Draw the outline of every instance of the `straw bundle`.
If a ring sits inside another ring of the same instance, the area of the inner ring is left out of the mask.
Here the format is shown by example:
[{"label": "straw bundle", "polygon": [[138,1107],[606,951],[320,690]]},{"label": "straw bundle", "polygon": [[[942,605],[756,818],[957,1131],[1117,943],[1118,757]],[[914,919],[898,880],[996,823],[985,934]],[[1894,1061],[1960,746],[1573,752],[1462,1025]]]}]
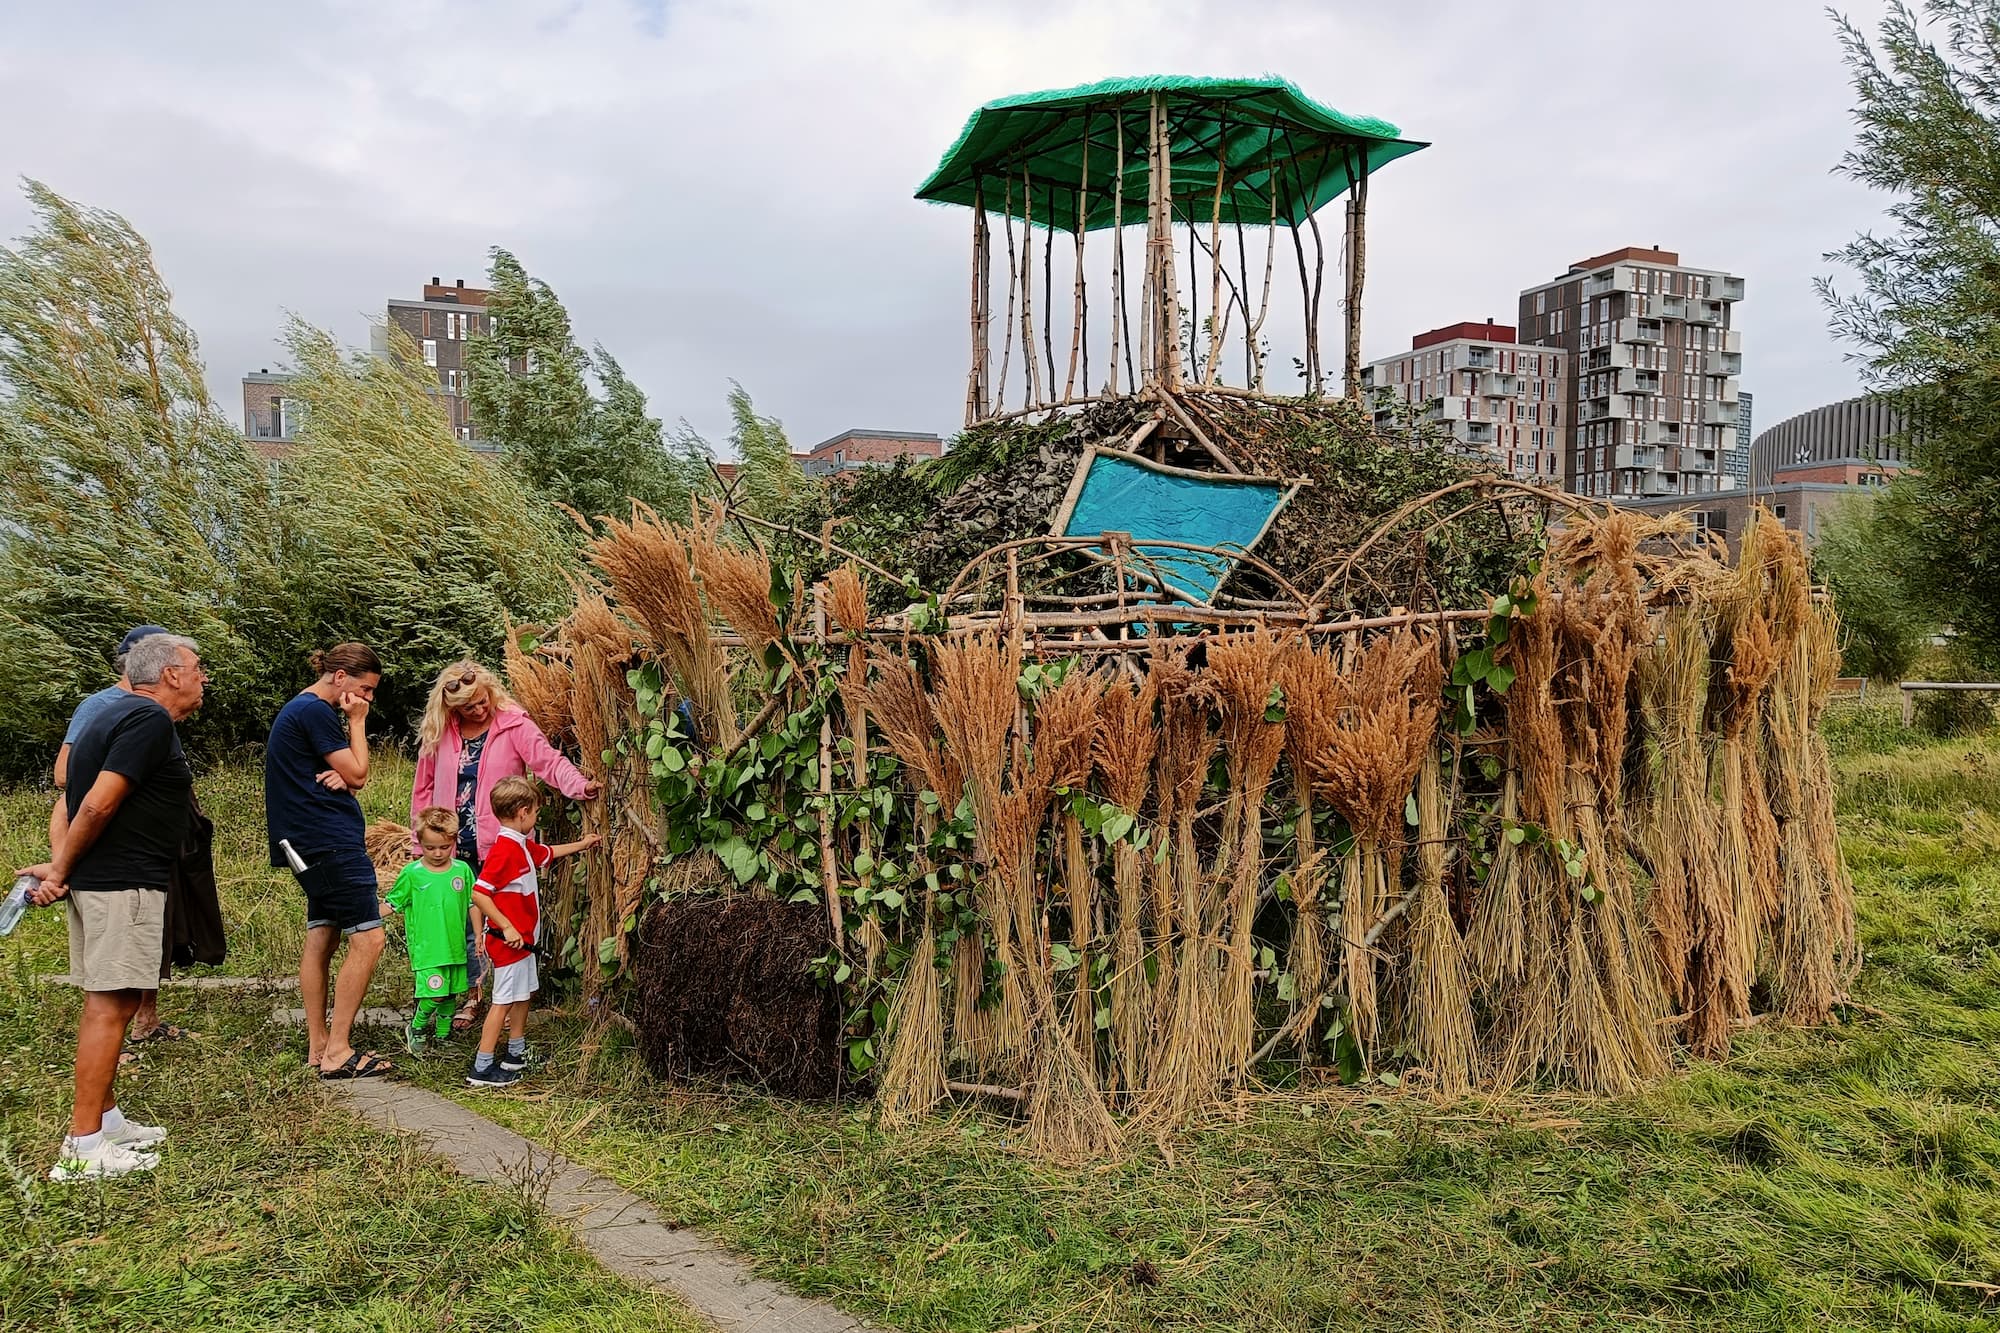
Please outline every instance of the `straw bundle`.
[{"label": "straw bundle", "polygon": [[684,532],[667,526],[650,509],[635,503],[631,523],[605,518],[603,533],[586,546],[592,561],[607,576],[620,605],[642,630],[655,656],[665,662],[693,707],[704,732],[723,747],[735,743],[739,730],[724,652],[709,634]]},{"label": "straw bundle", "polygon": [[412,858],[412,833],[409,827],[390,820],[383,819],[371,822],[365,831],[364,842],[366,852],[374,867],[380,884],[392,884]]},{"label": "straw bundle", "polygon": [[868,629],[868,612],[865,586],[858,570],[853,563],[849,562],[832,570],[827,577],[829,614],[835,623],[849,634],[860,635]]},{"label": "straw bundle", "polygon": [[519,645],[519,628],[508,620],[503,638],[503,669],[509,692],[552,743],[563,749],[572,741],[570,712],[572,684],[569,665],[545,649],[531,654],[523,652]]},{"label": "straw bundle", "polygon": [[1478,1050],[1471,1005],[1471,989],[1462,940],[1452,919],[1445,890],[1447,794],[1435,745],[1426,751],[1416,785],[1418,816],[1417,884],[1409,913],[1408,956],[1400,1002],[1405,1034],[1431,1074],[1433,1090],[1442,1097],[1457,1097],[1471,1087]]},{"label": "straw bundle", "polygon": [[784,635],[772,601],[773,574],[769,558],[761,549],[740,547],[722,539],[721,531],[726,511],[717,503],[704,515],[698,510],[686,536],[693,567],[710,609],[740,634],[759,657]]},{"label": "straw bundle", "polygon": [[892,1000],[888,1016],[888,1049],[879,1070],[876,1102],[882,1122],[891,1128],[915,1123],[946,1098],[948,1090],[943,1056],[945,1039],[941,979],[934,922],[927,903],[921,935]]},{"label": "straw bundle", "polygon": [[1482,991],[1496,996],[1512,993],[1524,980],[1526,964],[1526,926],[1522,876],[1517,862],[1520,852],[1510,833],[1520,822],[1520,768],[1511,758],[1511,745],[1504,760],[1502,784],[1496,805],[1497,825],[1492,859],[1474,896],[1465,944],[1468,964]]},{"label": "straw bundle", "polygon": [[[1085,787],[1092,773],[1092,747],[1105,680],[1096,673],[1074,669],[1036,707],[1032,784],[1051,801],[1058,790]],[[1065,806],[1058,806],[1057,825],[1061,853],[1060,868],[1068,909],[1071,947],[1078,958],[1070,1014],[1072,1040],[1094,1087],[1097,1081],[1094,997],[1091,988],[1091,951],[1096,915],[1096,871],[1088,856],[1081,821]],[[1046,905],[1042,910],[1044,950],[1049,942]]]},{"label": "straw bundle", "polygon": [[1319,893],[1326,880],[1323,854],[1318,848],[1314,824],[1313,757],[1329,751],[1336,742],[1337,710],[1342,690],[1339,665],[1331,648],[1316,649],[1303,639],[1285,655],[1280,671],[1286,711],[1285,744],[1297,813],[1295,819],[1295,858],[1290,885],[1296,913],[1288,962],[1299,999],[1296,1029],[1302,1052],[1309,1049],[1326,981],[1326,917]]},{"label": "straw bundle", "polygon": [[[1112,852],[1112,895],[1113,929],[1110,991],[1112,1072],[1118,1084],[1129,1090],[1139,1086],[1150,1016],[1145,977],[1145,947],[1141,930],[1146,913],[1145,864],[1141,850],[1128,839],[1116,843]],[[1099,729],[1093,744],[1095,762],[1106,796],[1124,812],[1137,816],[1146,799],[1158,737],[1154,720],[1156,683],[1150,675],[1137,687],[1120,677],[1111,682],[1099,706]]]},{"label": "straw bundle", "polygon": [[1730,876],[1722,863],[1722,811],[1710,794],[1704,719],[1710,693],[1711,653],[1716,624],[1714,608],[1699,591],[1663,614],[1661,641],[1641,659],[1640,686],[1656,778],[1651,799],[1642,808],[1652,855],[1654,888],[1646,906],[1663,983],[1686,1018],[1682,1037],[1695,1053],[1715,1058],[1727,1053],[1732,1023],[1749,1015],[1746,978],[1738,966],[1741,927]]},{"label": "straw bundle", "polygon": [[1316,794],[1325,798],[1346,820],[1355,838],[1344,867],[1340,920],[1342,969],[1352,1031],[1364,1051],[1374,1048],[1379,1016],[1376,958],[1365,938],[1387,906],[1391,886],[1400,879],[1404,808],[1419,769],[1435,737],[1443,675],[1434,640],[1406,631],[1380,637],[1363,653],[1355,670],[1341,678],[1330,744],[1308,757]]},{"label": "straw bundle", "polygon": [[1839,993],[1844,995],[1858,974],[1862,959],[1857,936],[1854,888],[1840,851],[1835,815],[1835,788],[1831,758],[1820,724],[1840,665],[1838,620],[1830,605],[1814,606],[1812,616],[1801,632],[1801,646],[1807,657],[1806,682],[1808,752],[1803,775],[1805,812],[1810,846],[1819,865],[1834,975]]},{"label": "straw bundle", "polygon": [[1208,648],[1208,686],[1218,710],[1229,782],[1214,880],[1226,893],[1204,911],[1203,930],[1215,932],[1226,944],[1226,961],[1221,983],[1224,1064],[1218,1073],[1240,1076],[1253,1045],[1256,953],[1252,933],[1262,880],[1263,810],[1265,797],[1284,746],[1285,725],[1266,719],[1279,682],[1279,666],[1286,647],[1277,637],[1262,629],[1250,633],[1219,636]]}]

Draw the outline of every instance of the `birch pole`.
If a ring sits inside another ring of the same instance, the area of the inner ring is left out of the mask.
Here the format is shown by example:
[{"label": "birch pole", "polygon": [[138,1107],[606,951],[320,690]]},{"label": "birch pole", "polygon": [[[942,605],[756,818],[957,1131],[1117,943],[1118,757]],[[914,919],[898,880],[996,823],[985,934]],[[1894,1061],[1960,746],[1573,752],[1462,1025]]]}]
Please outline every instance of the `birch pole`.
[{"label": "birch pole", "polygon": [[1368,185],[1368,170],[1366,154],[1364,150],[1359,153],[1360,167],[1352,182],[1348,207],[1348,252],[1347,256],[1344,363],[1344,386],[1347,397],[1358,404],[1362,400],[1360,335],[1361,329],[1361,308],[1366,256],[1365,232]]},{"label": "birch pole", "polygon": [[971,287],[970,325],[972,362],[968,377],[966,425],[971,426],[987,415],[989,399],[990,346],[988,341],[990,264],[989,253],[990,236],[983,201],[983,185],[975,181],[973,207],[973,243]]}]

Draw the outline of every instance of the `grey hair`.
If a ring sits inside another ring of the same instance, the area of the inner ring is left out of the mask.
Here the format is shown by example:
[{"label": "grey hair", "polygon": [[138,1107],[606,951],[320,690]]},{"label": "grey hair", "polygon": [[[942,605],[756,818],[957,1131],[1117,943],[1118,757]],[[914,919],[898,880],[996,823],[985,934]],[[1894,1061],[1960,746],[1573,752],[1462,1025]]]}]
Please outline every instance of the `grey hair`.
[{"label": "grey hair", "polygon": [[158,684],[164,669],[179,664],[179,651],[184,649],[193,654],[199,654],[195,640],[183,636],[166,634],[144,636],[126,654],[125,675],[133,686]]}]

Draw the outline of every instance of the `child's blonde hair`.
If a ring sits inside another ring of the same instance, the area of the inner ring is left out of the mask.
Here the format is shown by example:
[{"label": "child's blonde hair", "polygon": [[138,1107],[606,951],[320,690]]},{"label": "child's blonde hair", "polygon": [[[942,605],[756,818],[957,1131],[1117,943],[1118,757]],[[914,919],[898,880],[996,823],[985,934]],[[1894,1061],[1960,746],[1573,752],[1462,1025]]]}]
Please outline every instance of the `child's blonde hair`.
[{"label": "child's blonde hair", "polygon": [[432,806],[419,810],[411,835],[420,838],[423,833],[438,834],[456,842],[460,829],[460,823],[457,814],[448,807]]},{"label": "child's blonde hair", "polygon": [[494,814],[503,820],[531,807],[539,807],[542,801],[540,785],[532,776],[518,775],[503,779],[496,783],[491,793],[490,802]]}]

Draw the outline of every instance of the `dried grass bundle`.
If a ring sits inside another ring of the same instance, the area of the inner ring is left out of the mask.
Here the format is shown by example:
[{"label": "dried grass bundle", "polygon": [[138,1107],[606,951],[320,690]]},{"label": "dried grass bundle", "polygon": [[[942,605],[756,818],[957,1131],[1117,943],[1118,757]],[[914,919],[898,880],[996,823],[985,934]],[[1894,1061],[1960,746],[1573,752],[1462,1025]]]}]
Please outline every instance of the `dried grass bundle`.
[{"label": "dried grass bundle", "polygon": [[865,585],[857,568],[851,561],[832,570],[827,577],[829,615],[838,626],[851,634],[861,634],[867,630],[869,619]]},{"label": "dried grass bundle", "polygon": [[[1117,1084],[1130,1091],[1140,1085],[1151,1010],[1146,987],[1143,925],[1146,914],[1145,862],[1141,850],[1126,838],[1112,849],[1112,964],[1110,990],[1112,1071]],[[1092,747],[1105,796],[1124,811],[1137,817],[1146,799],[1158,736],[1155,724],[1155,681],[1149,676],[1137,687],[1120,676],[1111,681],[1099,705],[1099,728]]]},{"label": "dried grass bundle", "polygon": [[1400,998],[1405,1034],[1431,1074],[1433,1091],[1445,1099],[1460,1096],[1472,1086],[1479,1044],[1473,1020],[1471,987],[1462,940],[1452,919],[1445,889],[1447,796],[1435,745],[1426,752],[1417,780],[1416,793],[1418,811],[1415,897],[1409,910],[1408,959]]},{"label": "dried grass bundle", "polygon": [[1327,800],[1346,820],[1356,839],[1344,867],[1340,929],[1343,977],[1352,1029],[1363,1051],[1373,1052],[1379,1017],[1376,959],[1365,939],[1387,905],[1391,885],[1399,879],[1404,808],[1420,766],[1435,737],[1443,676],[1435,641],[1406,630],[1379,638],[1363,653],[1354,672],[1341,677],[1330,744],[1309,756],[1315,793]]},{"label": "dried grass bundle", "polygon": [[1218,1075],[1241,1076],[1254,1045],[1256,951],[1252,934],[1263,874],[1263,811],[1265,797],[1284,746],[1285,724],[1271,720],[1285,645],[1266,629],[1224,635],[1211,641],[1208,652],[1208,689],[1217,706],[1229,776],[1223,820],[1223,837],[1211,879],[1223,893],[1204,909],[1203,930],[1221,936],[1226,952],[1220,987],[1223,1063]]},{"label": "dried grass bundle", "polygon": [[533,653],[524,653],[519,646],[520,627],[507,620],[503,640],[503,668],[509,691],[543,733],[560,749],[573,744],[571,708],[572,679],[569,664],[545,647]]},{"label": "dried grass bundle", "polygon": [[1840,850],[1835,814],[1835,787],[1832,764],[1821,724],[1840,665],[1838,619],[1830,605],[1818,605],[1801,631],[1800,641],[1806,656],[1807,741],[1808,753],[1803,774],[1805,809],[1810,845],[1817,861],[1825,894],[1825,913],[1837,990],[1843,997],[1858,975],[1862,960],[1857,934],[1854,887]]},{"label": "dried grass bundle", "polygon": [[412,833],[409,827],[390,820],[383,819],[371,822],[364,833],[364,846],[381,884],[393,884],[403,869],[412,859]]},{"label": "dried grass bundle", "polygon": [[769,556],[759,548],[738,546],[724,539],[721,532],[727,513],[720,503],[710,506],[705,515],[698,510],[686,537],[693,568],[710,609],[741,635],[759,658],[784,635],[772,598],[773,574]]},{"label": "dried grass bundle", "polygon": [[1296,854],[1291,883],[1295,911],[1294,932],[1288,961],[1299,995],[1298,1037],[1302,1051],[1310,1049],[1314,1024],[1326,984],[1326,916],[1319,894],[1326,880],[1324,857],[1317,846],[1313,794],[1313,756],[1330,751],[1336,741],[1337,711],[1343,695],[1339,664],[1331,647],[1315,648],[1309,640],[1300,639],[1285,656],[1279,669],[1286,714],[1286,750],[1297,813],[1295,823]]},{"label": "dried grass bundle", "polygon": [[684,531],[666,526],[651,509],[635,503],[631,522],[604,519],[604,532],[586,546],[591,559],[609,580],[618,601],[643,632],[655,656],[665,662],[696,713],[698,723],[712,741],[723,748],[734,744],[740,731],[724,653],[709,634]]},{"label": "dried grass bundle", "polygon": [[[1073,668],[1036,706],[1030,785],[1045,807],[1059,792],[1087,786],[1093,769],[1092,744],[1099,725],[1099,707],[1105,687],[1104,675]],[[1079,960],[1072,973],[1069,1015],[1070,1037],[1093,1088],[1099,1083],[1094,1000],[1091,987],[1094,926],[1097,914],[1096,871],[1088,856],[1081,821],[1064,805],[1057,806],[1056,826],[1061,856],[1061,872],[1070,923],[1070,945]],[[1046,906],[1041,913],[1043,956],[1049,943]]]},{"label": "dried grass bundle", "polygon": [[921,1119],[947,1097],[943,998],[935,929],[927,910],[922,933],[889,1007],[888,1048],[878,1076],[876,1103],[883,1124],[890,1127],[906,1126]]},{"label": "dried grass bundle", "polygon": [[955,752],[948,752],[939,735],[929,696],[925,692],[915,664],[900,656],[877,654],[873,659],[874,677],[867,687],[867,708],[872,721],[921,788],[934,792],[948,811],[956,808],[963,793],[963,773]]}]

